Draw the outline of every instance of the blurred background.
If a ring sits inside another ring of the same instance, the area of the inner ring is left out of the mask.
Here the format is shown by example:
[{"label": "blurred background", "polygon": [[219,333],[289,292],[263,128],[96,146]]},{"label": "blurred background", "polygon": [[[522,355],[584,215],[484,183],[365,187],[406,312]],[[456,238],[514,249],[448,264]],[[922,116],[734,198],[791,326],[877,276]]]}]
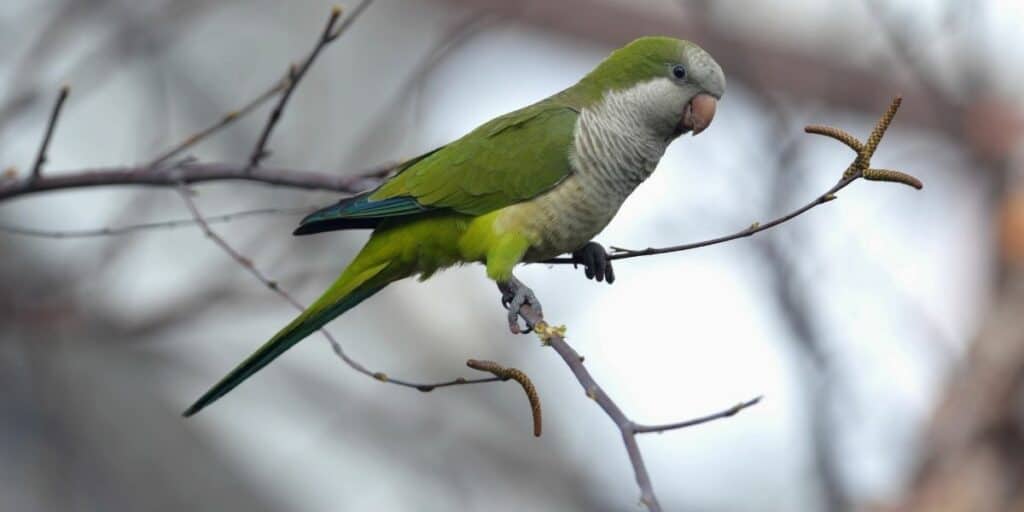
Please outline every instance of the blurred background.
[{"label": "blurred background", "polygon": [[[614,286],[590,282],[569,266],[532,265],[520,271],[610,395],[639,423],[660,423],[706,414],[761,394],[764,402],[731,419],[639,440],[665,509],[713,511],[1023,511],[1024,497],[1024,160],[1021,153],[1024,7],[1019,1],[879,0],[810,1],[668,0],[379,0],[312,66],[274,135],[268,165],[349,173],[416,154],[453,139],[486,120],[568,87],[613,49],[640,35],[663,34],[693,39],[719,60],[730,82],[711,130],[679,140],[597,241],[632,248],[682,243],[725,234],[796,208],[830,187],[853,157],[842,144],[801,133],[805,123],[831,123],[863,137],[894,95],[903,94],[904,106],[873,162],[920,176],[925,190],[862,180],[842,192],[838,200],[756,237],[697,251],[618,262]],[[0,510],[496,510],[593,511],[638,509],[639,494],[617,430],[580,388],[560,359],[532,338],[508,335],[496,290],[478,265],[447,271],[425,283],[399,283],[329,326],[351,355],[375,371],[422,382],[472,375],[463,361],[480,357],[521,368],[533,378],[544,402],[545,435],[534,440],[525,399],[515,383],[465,386],[422,393],[374,381],[339,363],[321,337],[312,337],[204,413],[185,421],[179,412],[294,315],[293,309],[234,263],[193,225],[108,236],[57,239],[13,233],[13,227],[64,232],[190,217],[175,191],[118,187],[25,196],[0,205]],[[142,163],[265,90],[312,47],[332,4],[327,1],[17,0],[0,3],[0,166],[23,176],[31,166],[53,99],[62,83],[73,89],[50,149],[49,173]],[[332,202],[336,195],[235,182],[197,186],[197,204],[208,216],[256,208],[287,209],[212,226],[283,287],[308,304],[332,280],[367,236],[361,231],[292,239],[299,210]],[[189,151],[203,161],[245,161],[269,111],[265,108]]]}]

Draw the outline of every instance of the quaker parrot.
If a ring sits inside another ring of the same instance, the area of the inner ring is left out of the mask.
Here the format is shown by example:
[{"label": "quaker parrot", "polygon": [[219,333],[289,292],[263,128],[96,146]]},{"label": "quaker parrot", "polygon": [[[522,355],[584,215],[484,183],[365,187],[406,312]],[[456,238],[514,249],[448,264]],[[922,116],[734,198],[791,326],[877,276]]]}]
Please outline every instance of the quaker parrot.
[{"label": "quaker parrot", "polygon": [[396,174],[372,191],[345,198],[304,218],[293,234],[302,235],[338,230],[373,229],[368,242],[322,296],[195,402],[183,415],[193,415],[228,392],[303,339],[396,280],[418,275],[422,280],[447,267],[472,262],[485,264],[487,276],[497,283],[508,311],[510,330],[519,332],[517,312],[525,302],[540,307],[533,293],[512,275],[516,264],[543,261],[564,253],[573,253],[584,265],[588,277],[615,279],[604,248],[590,240],[608,224],[629,194],[652,173],[669,144],[684,133],[700,134],[710,124],[726,85],[722,69],[707,52],[692,42],[666,37],[642,37],[615,51],[576,84],[534,104],[490,120],[458,140],[400,164]]}]

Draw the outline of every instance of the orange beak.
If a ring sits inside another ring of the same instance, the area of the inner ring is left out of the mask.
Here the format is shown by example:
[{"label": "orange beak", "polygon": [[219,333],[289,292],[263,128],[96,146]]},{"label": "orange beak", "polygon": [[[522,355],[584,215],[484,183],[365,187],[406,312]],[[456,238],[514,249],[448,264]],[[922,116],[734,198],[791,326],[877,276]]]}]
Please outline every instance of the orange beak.
[{"label": "orange beak", "polygon": [[690,131],[693,135],[697,135],[706,129],[711,123],[715,115],[717,104],[717,100],[712,96],[705,93],[697,94],[684,108],[682,119],[680,123],[683,133]]}]

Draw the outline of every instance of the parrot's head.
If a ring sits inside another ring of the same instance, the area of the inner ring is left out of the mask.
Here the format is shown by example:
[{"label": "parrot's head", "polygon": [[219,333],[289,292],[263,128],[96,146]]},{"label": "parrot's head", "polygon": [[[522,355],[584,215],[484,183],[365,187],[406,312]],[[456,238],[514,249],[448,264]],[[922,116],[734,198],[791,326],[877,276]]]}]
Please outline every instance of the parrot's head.
[{"label": "parrot's head", "polygon": [[717,102],[724,93],[726,82],[722,68],[707,52],[692,42],[668,37],[642,37],[615,51],[577,84],[593,103],[599,104],[613,102],[629,109],[643,120],[644,124],[658,135],[670,140],[688,132],[697,135],[709,126],[716,112]]}]

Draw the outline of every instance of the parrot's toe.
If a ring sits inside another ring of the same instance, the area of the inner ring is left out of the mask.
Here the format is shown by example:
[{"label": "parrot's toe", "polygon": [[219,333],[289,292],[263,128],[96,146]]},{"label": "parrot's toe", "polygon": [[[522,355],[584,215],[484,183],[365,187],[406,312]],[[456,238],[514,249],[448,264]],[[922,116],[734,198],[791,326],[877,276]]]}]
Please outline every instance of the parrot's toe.
[{"label": "parrot's toe", "polygon": [[508,311],[508,319],[510,331],[514,334],[527,334],[532,332],[532,326],[527,318],[523,317],[524,322],[526,326],[525,329],[519,325],[519,318],[521,317],[520,308],[524,305],[530,305],[538,314],[542,314],[542,309],[541,304],[532,290],[516,278],[512,277],[507,283],[498,283],[499,290],[502,292],[502,304]]},{"label": "parrot's toe", "polygon": [[591,241],[573,253],[573,257],[575,261],[574,266],[578,263],[583,265],[586,277],[589,279],[595,279],[599,282],[606,281],[609,285],[614,282],[615,276],[610,256],[603,246],[595,242]]}]

